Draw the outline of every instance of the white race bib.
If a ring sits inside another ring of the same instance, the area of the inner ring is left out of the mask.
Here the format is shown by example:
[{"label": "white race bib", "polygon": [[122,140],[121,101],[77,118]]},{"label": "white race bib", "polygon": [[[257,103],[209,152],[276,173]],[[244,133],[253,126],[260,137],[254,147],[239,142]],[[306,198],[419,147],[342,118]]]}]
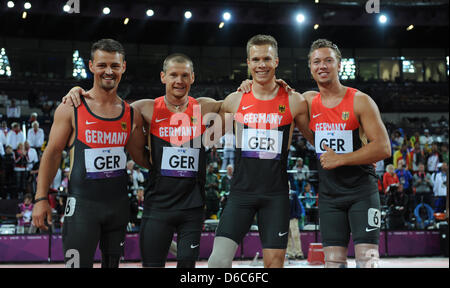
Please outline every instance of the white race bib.
[{"label": "white race bib", "polygon": [[283,139],[283,131],[274,130],[256,129],[244,129],[242,137],[242,151],[241,156],[247,158],[270,159],[274,159],[279,160],[281,156],[282,143]]},{"label": "white race bib", "polygon": [[196,177],[198,171],[199,159],[199,149],[178,147],[163,147],[163,151],[161,167],[161,176],[182,177]]},{"label": "white race bib", "polygon": [[111,178],[121,176],[126,174],[126,155],[123,147],[108,147],[104,148],[99,148],[85,149],[85,160],[86,174],[88,179],[96,179]]},{"label": "white race bib", "polygon": [[349,153],[353,152],[353,131],[349,130],[342,131],[315,131],[315,148],[318,155],[327,152],[323,146],[324,143],[336,153],[341,154]]}]

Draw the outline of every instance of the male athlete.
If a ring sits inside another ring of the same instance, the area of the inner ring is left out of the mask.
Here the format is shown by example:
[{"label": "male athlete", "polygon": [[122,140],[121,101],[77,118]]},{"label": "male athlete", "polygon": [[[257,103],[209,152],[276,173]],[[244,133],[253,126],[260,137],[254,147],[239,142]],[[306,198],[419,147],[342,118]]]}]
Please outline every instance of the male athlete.
[{"label": "male athlete", "polygon": [[391,153],[389,138],[376,104],[369,96],[356,89],[344,86],[340,83],[338,73],[341,66],[341,53],[336,45],[326,39],[319,39],[312,43],[308,57],[311,74],[316,82],[320,92],[310,91],[303,93],[308,103],[310,114],[310,121],[309,126],[314,134],[316,152],[319,158],[319,206],[320,228],[324,251],[326,268],[339,267],[347,267],[348,244],[351,233],[355,248],[355,258],[357,267],[377,267],[379,258],[378,247],[381,220],[379,196],[377,186],[377,177],[372,164],[389,157]]},{"label": "male athlete", "polygon": [[[138,109],[149,126],[149,137],[150,159],[152,166],[144,200],[144,211],[140,233],[140,245],[143,267],[164,267],[174,232],[177,232],[177,268],[194,268],[198,257],[203,218],[203,210],[205,194],[206,158],[202,137],[205,133],[206,114],[212,112],[218,113],[223,101],[216,101],[210,98],[201,98],[195,99],[189,96],[190,87],[194,82],[195,78],[192,60],[184,54],[171,54],[164,60],[163,70],[160,74],[161,81],[165,86],[165,95],[154,99],[145,99],[134,102],[132,106]],[[73,88],[65,98],[77,105],[79,96],[83,91],[78,88]],[[217,140],[221,135],[216,135]]]},{"label": "male athlete", "polygon": [[252,92],[248,93],[236,92],[226,96],[221,108],[221,114],[230,113],[235,114],[236,125],[235,129],[236,139],[235,172],[232,180],[230,196],[219,223],[216,233],[213,250],[208,262],[208,267],[232,267],[232,262],[237,248],[257,214],[258,226],[263,249],[264,267],[283,267],[288,238],[289,222],[289,194],[287,168],[287,162],[288,152],[294,127],[294,122],[306,138],[312,143],[312,132],[307,128],[308,118],[308,108],[305,99],[297,92],[287,92],[276,83],[275,72],[278,65],[278,46],[276,40],[270,35],[256,35],[247,42],[247,63],[253,78]]},{"label": "male athlete", "polygon": [[59,166],[62,152],[68,145],[70,149],[70,168],[69,195],[66,208],[62,236],[66,267],[92,267],[95,251],[99,241],[102,254],[102,268],[117,268],[122,251],[129,215],[127,188],[126,158],[125,149],[131,154],[137,164],[149,167],[148,160],[144,158],[145,137],[142,132],[142,119],[139,113],[134,113],[132,108],[117,95],[117,87],[126,68],[125,53],[121,44],[111,39],[102,39],[92,45],[89,68],[94,76],[93,86],[89,91],[90,98],[82,98],[82,104],[76,109],[66,104],[60,104],[56,109],[47,147],[44,152],[40,166],[36,196],[36,203],[33,210],[33,223],[40,229],[47,230],[45,219],[51,224],[51,209],[48,202],[47,193]]}]

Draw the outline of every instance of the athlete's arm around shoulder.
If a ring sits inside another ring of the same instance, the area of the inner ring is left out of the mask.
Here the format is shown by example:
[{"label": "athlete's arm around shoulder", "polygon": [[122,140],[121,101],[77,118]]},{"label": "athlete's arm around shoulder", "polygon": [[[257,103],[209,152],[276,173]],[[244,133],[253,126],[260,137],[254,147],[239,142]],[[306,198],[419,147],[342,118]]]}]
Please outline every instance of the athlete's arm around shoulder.
[{"label": "athlete's arm around shoulder", "polygon": [[131,105],[134,109],[136,113],[134,114],[141,114],[145,122],[143,123],[147,122],[147,124],[150,124],[152,119],[153,113],[153,109],[155,101],[152,99],[142,99],[132,103]]},{"label": "athlete's arm around shoulder", "polygon": [[292,115],[294,119],[296,126],[302,134],[302,136],[306,139],[314,146],[314,136],[312,132],[309,127],[309,111],[308,104],[306,99],[303,95],[299,93],[294,91],[289,91],[289,99],[291,110]]},{"label": "athlete's arm around shoulder", "polygon": [[206,97],[200,97],[196,99],[201,106],[202,113],[203,115],[209,113],[219,113],[220,110],[223,102],[223,100],[216,100],[212,98]]},{"label": "athlete's arm around shoulder", "polygon": [[139,165],[148,169],[151,167],[149,159],[149,155],[148,151],[145,146],[146,144],[146,138],[144,134],[144,123],[145,123],[140,111],[136,108],[132,108],[134,109],[133,118],[133,126],[131,131],[131,135],[129,140],[127,143],[126,148],[133,160]]},{"label": "athlete's arm around shoulder", "polygon": [[346,165],[350,165],[371,164],[387,158],[391,156],[391,150],[389,138],[387,131],[381,117],[378,107],[371,97],[361,91],[357,91],[354,98],[354,112],[369,143],[354,153],[349,154],[354,154],[353,157],[348,157]]},{"label": "athlete's arm around shoulder", "polygon": [[[62,152],[69,143],[72,134],[74,130],[74,108],[67,104],[61,103],[54,112],[54,120],[50,131],[49,140],[42,157],[38,175],[37,189],[35,199],[42,198],[47,198],[48,194],[48,190],[56,174],[61,162]],[[51,210],[48,201],[38,201],[33,208],[33,222],[35,226],[46,231],[48,229],[44,223],[44,219],[47,217],[49,224],[51,224]]]},{"label": "athlete's arm around shoulder", "polygon": [[233,118],[239,107],[243,94],[242,92],[234,92],[230,94],[224,99],[220,109],[219,113],[223,121],[223,133],[232,132],[233,128],[233,125],[226,125],[226,123],[233,123]]}]

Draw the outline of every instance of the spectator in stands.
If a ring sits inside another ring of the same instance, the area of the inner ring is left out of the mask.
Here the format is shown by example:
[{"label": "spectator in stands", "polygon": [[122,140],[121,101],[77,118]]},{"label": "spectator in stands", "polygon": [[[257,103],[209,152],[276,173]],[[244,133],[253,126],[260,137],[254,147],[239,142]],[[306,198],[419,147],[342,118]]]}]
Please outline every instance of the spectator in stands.
[{"label": "spectator in stands", "polygon": [[429,130],[427,129],[424,130],[424,135],[420,136],[419,140],[420,142],[421,148],[425,150],[424,151],[428,153],[431,152],[431,146],[433,142],[433,137],[429,134]]},{"label": "spectator in stands", "polygon": [[1,134],[3,134],[5,138],[5,142],[2,143],[5,145],[6,145],[6,137],[8,133],[10,130],[8,126],[7,121],[2,121],[1,126],[1,130],[3,133]]},{"label": "spectator in stands", "polygon": [[376,162],[376,166],[375,171],[379,179],[382,179],[383,175],[385,172],[385,165],[384,160],[379,160],[381,161]]},{"label": "spectator in stands", "polygon": [[219,209],[219,195],[218,191],[219,185],[219,180],[216,174],[214,174],[214,164],[210,163],[207,168],[206,180],[205,185],[206,194],[205,201],[205,209],[206,207],[205,215],[205,219],[217,219],[217,213]]},{"label": "spectator in stands", "polygon": [[317,200],[317,198],[313,188],[312,187],[310,183],[306,182],[301,193],[301,197],[299,198],[303,199],[303,206],[308,209],[313,207],[316,206]]},{"label": "spectator in stands", "polygon": [[16,105],[16,101],[17,100],[13,99],[11,100],[11,104],[7,106],[6,111],[8,122],[9,123],[20,121],[21,113],[21,107]]},{"label": "spectator in stands", "polygon": [[393,164],[396,169],[398,168],[398,161],[400,160],[404,160],[405,162],[406,168],[411,169],[412,169],[411,153],[408,153],[408,145],[405,143],[403,143],[400,147],[400,149],[394,152],[393,157]]},{"label": "spectator in stands", "polygon": [[131,226],[133,231],[138,231],[139,229],[143,213],[144,207],[144,187],[142,186],[138,186],[136,196],[132,196],[130,203],[130,220]]},{"label": "spectator in stands", "polygon": [[438,150],[438,144],[435,142],[434,142],[431,147],[431,151],[427,159],[427,170],[429,173],[433,173],[438,171],[438,165],[441,161],[442,163],[442,158]]},{"label": "spectator in stands", "polygon": [[410,139],[411,147],[415,147],[416,143],[419,143],[419,148],[420,146],[420,134],[417,130],[412,137]]},{"label": "spectator in stands", "polygon": [[206,153],[207,163],[212,164],[215,172],[218,168],[219,167],[220,157],[218,156],[217,149],[215,145],[213,145]]},{"label": "spectator in stands", "polygon": [[386,204],[388,207],[388,215],[387,223],[389,229],[401,229],[405,228],[406,221],[408,200],[408,196],[404,193],[402,184],[397,185],[399,186],[391,185],[389,191],[387,194]]},{"label": "spectator in stands", "polygon": [[36,191],[36,187],[33,182],[34,178],[30,179],[30,173],[33,169],[36,164],[40,161],[39,158],[37,151],[33,148],[31,147],[29,142],[25,140],[24,145],[24,154],[26,154],[28,158],[28,160],[26,170],[27,179],[31,180],[26,182],[30,184],[29,190],[28,188],[27,190],[29,191],[34,195]]},{"label": "spectator in stands", "polygon": [[399,148],[402,143],[397,141],[398,137],[396,136],[400,133],[397,131],[396,131],[392,133],[390,138],[391,146],[391,151],[395,151],[399,149]]},{"label": "spectator in stands", "polygon": [[420,163],[418,172],[414,175],[414,178],[413,185],[415,189],[415,202],[418,204],[422,202],[431,205],[432,194],[433,188],[433,184],[431,179],[431,175],[425,171],[425,165],[422,163]]},{"label": "spectator in stands", "polygon": [[6,145],[11,145],[11,146],[15,151],[17,148],[18,143],[22,143],[25,141],[25,137],[23,132],[21,131],[19,123],[15,122],[11,124],[11,128],[12,128],[8,133],[6,139]]},{"label": "spectator in stands", "polygon": [[39,128],[39,123],[38,121],[34,121],[33,123],[32,121],[32,129],[29,129],[27,135],[27,139],[32,147],[38,151],[36,152],[41,151],[41,148],[44,142],[44,138],[45,138],[44,132],[42,128]]},{"label": "spectator in stands", "polygon": [[386,172],[383,176],[383,186],[385,190],[385,193],[387,193],[390,186],[390,185],[399,183],[399,180],[397,174],[395,173],[395,169],[393,165],[392,164],[388,164],[386,168]]},{"label": "spectator in stands", "polygon": [[2,198],[6,198],[9,199],[13,196],[15,196],[15,194],[10,194],[15,191],[15,176],[14,172],[15,162],[15,154],[11,146],[10,145],[6,145],[5,152],[5,154],[2,159],[2,165],[4,181],[3,181],[5,189],[5,190],[4,194]]},{"label": "spectator in stands", "polygon": [[29,160],[28,156],[25,151],[23,143],[18,143],[17,148],[15,152],[15,163],[14,170],[16,182],[16,195],[20,200],[23,199],[23,195],[26,190],[27,184],[26,186],[28,173],[26,171]]},{"label": "spectator in stands", "polygon": [[296,166],[292,169],[298,171],[293,175],[294,179],[294,182],[296,191],[300,192],[303,191],[303,187],[305,183],[305,181],[308,181],[310,176],[310,171],[308,166],[304,164],[303,159],[300,157],[297,159]]},{"label": "spectator in stands", "polygon": [[[6,144],[6,140],[7,134],[9,130],[7,126],[7,125],[6,121],[2,121],[2,127],[0,133],[0,146],[5,146]],[[6,129],[3,128],[6,127]]]},{"label": "spectator in stands", "polygon": [[233,172],[234,168],[231,164],[226,167],[227,169],[227,174],[221,178],[220,187],[220,195],[219,206],[220,206],[218,214],[219,218],[222,213],[226,205],[231,189],[231,181],[233,176]]},{"label": "spectator in stands", "polygon": [[395,171],[401,184],[403,185],[403,189],[406,194],[408,195],[412,193],[412,183],[413,179],[412,175],[409,170],[405,167],[404,166],[405,161],[402,159],[398,161],[398,165],[396,170]]},{"label": "spectator in stands", "polygon": [[305,210],[299,200],[299,196],[298,191],[292,189],[289,181],[289,189],[290,211],[290,219],[288,235],[288,241],[286,253],[289,260],[299,259],[298,260],[304,259],[304,256],[302,250],[300,234],[299,227],[299,219],[305,218]]},{"label": "spectator in stands", "polygon": [[234,133],[230,132],[228,133],[227,133],[223,136],[222,137],[220,141],[222,145],[223,149],[223,158],[221,168],[221,170],[225,170],[228,165],[230,165],[234,166],[235,146],[235,138]]},{"label": "spectator in stands", "polygon": [[30,116],[26,123],[27,130],[31,129],[33,121],[37,121],[38,113],[36,112],[32,112],[30,115]]},{"label": "spectator in stands", "polygon": [[132,193],[134,188],[133,178],[135,162],[133,160],[129,160],[126,165],[128,178],[127,188],[129,193]]},{"label": "spectator in stands", "polygon": [[423,149],[421,148],[419,140],[414,143],[414,148],[411,152],[412,168],[413,173],[416,173],[419,169],[419,164],[421,163],[425,163],[426,161],[426,155]]},{"label": "spectator in stands", "polygon": [[440,212],[442,213],[445,209],[446,205],[447,187],[447,182],[448,164],[444,162],[439,165],[439,170],[432,175],[433,186],[434,200],[434,211],[436,212]]},{"label": "spectator in stands", "polygon": [[402,189],[403,191],[408,197],[407,214],[408,217],[412,217],[416,204],[415,199],[412,188],[413,177],[409,170],[405,167],[404,166],[405,161],[402,159],[398,161],[398,169],[396,169],[395,173],[397,174],[399,181],[402,185]]},{"label": "spectator in stands", "polygon": [[18,218],[17,225],[17,234],[21,234],[28,233],[31,226],[32,214],[33,207],[32,200],[32,195],[28,193],[24,196],[24,200],[23,203],[19,204],[16,216],[17,220]]},{"label": "spectator in stands", "polygon": [[145,179],[143,174],[139,166],[135,165],[134,164],[133,173],[133,189],[134,193],[132,194],[136,194],[138,187],[144,186],[145,184]]}]

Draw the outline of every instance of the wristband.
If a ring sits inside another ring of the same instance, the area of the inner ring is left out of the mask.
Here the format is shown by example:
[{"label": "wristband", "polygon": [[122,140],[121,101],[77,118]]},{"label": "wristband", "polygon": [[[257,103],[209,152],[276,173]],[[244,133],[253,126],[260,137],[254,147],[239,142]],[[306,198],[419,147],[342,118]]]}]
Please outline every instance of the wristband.
[{"label": "wristband", "polygon": [[48,202],[48,197],[43,197],[35,199],[35,204],[40,201],[47,200]]}]

